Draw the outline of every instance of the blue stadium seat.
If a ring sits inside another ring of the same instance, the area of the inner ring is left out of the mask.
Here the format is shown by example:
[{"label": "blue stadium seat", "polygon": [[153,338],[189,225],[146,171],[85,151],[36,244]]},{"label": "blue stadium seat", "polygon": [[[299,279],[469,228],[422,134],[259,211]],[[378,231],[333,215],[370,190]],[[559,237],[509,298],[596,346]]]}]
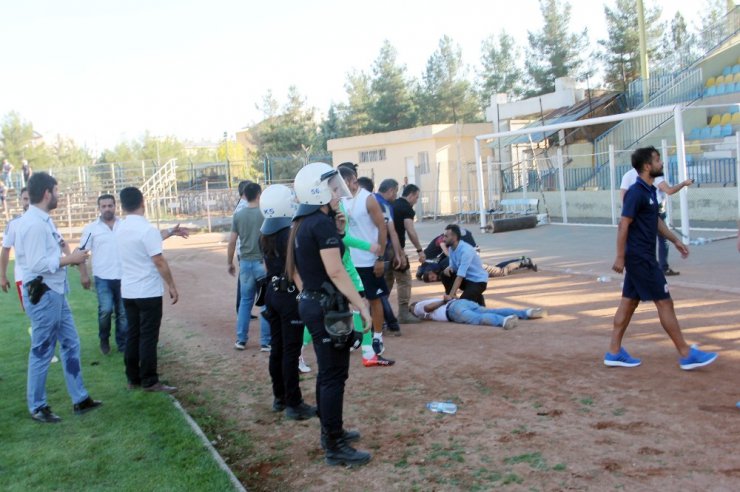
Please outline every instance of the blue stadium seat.
[{"label": "blue stadium seat", "polygon": [[721,138],[722,128],[720,125],[718,125],[714,127],[711,127],[710,135],[709,139]]},{"label": "blue stadium seat", "polygon": [[731,124],[727,124],[721,127],[721,137],[725,137],[732,136],[733,134],[733,129]]},{"label": "blue stadium seat", "polygon": [[728,66],[730,65],[723,67],[722,75],[725,76],[730,75],[732,72],[732,66]]},{"label": "blue stadium seat", "polygon": [[697,140],[701,139],[701,129],[699,128],[692,128],[689,134],[688,139],[691,140]]},{"label": "blue stadium seat", "polygon": [[735,74],[740,73],[740,64],[736,64],[733,66],[732,73]]},{"label": "blue stadium seat", "polygon": [[707,139],[711,138],[711,127],[707,126],[706,126],[701,129],[700,135],[700,139],[704,140]]},{"label": "blue stadium seat", "polygon": [[715,96],[717,93],[717,88],[716,86],[712,86],[707,89],[705,89],[704,96],[707,97]]},{"label": "blue stadium seat", "polygon": [[[726,93],[726,90],[727,84],[722,83],[724,84],[720,84],[719,87],[716,87],[716,95],[721,95]],[[734,85],[733,88],[734,90]]]},{"label": "blue stadium seat", "polygon": [[729,109],[730,114],[734,114],[733,115],[739,111],[738,107],[736,106],[731,106]]}]

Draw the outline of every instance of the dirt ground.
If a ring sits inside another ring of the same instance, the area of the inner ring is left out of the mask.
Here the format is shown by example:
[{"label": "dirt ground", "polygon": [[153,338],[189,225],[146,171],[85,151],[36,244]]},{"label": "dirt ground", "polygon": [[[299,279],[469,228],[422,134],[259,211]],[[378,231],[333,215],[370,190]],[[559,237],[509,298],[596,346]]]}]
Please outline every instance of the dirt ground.
[{"label": "dirt ground", "polygon": [[[319,444],[319,421],[293,422],[271,411],[272,398],[267,367],[268,354],[258,352],[258,323],[253,320],[246,352],[233,350],[235,279],[226,274],[225,245],[212,235],[171,241],[166,252],[180,292],[180,303],[166,308],[161,340],[161,371],[165,379],[181,388],[177,397],[201,425],[242,482],[249,490],[487,490],[499,487],[515,490],[737,490],[740,482],[740,413],[734,403],[740,399],[740,340],[738,295],[676,286],[671,290],[687,341],[721,353],[717,363],[689,373],[679,370],[676,351],[659,325],[653,305],[639,306],[624,345],[644,362],[638,369],[608,368],[601,364],[620,294],[620,282],[597,283],[593,277],[550,271],[542,264],[539,273],[528,272],[490,281],[486,296],[489,307],[546,307],[550,317],[522,322],[512,331],[431,321],[403,327],[403,337],[386,337],[386,355],[398,361],[392,368],[363,368],[359,353],[353,354],[344,405],[345,426],[363,432],[358,447],[373,452],[371,464],[354,470],[325,466]],[[313,371],[301,379],[306,402],[315,403],[316,358],[310,345],[305,356]],[[432,400],[451,400],[460,407],[456,415],[435,415],[424,406]],[[441,293],[441,286],[414,282],[413,297],[424,298]]]}]

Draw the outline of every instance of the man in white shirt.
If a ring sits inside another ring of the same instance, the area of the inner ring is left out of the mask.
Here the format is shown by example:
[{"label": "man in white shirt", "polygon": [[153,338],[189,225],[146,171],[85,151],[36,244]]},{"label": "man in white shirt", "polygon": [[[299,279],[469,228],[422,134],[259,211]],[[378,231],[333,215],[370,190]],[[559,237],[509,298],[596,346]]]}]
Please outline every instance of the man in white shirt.
[{"label": "man in white shirt", "polygon": [[[666,219],[666,200],[668,195],[673,195],[685,187],[691,186],[694,182],[694,179],[687,179],[676,185],[672,186],[667,183],[661,172],[661,176],[656,177],[653,184],[657,189],[657,196],[660,207],[659,216],[664,222]],[[672,270],[667,261],[669,249],[667,240],[662,235],[658,235],[658,259],[659,265],[666,276],[672,276],[679,275],[680,272]],[[621,202],[624,203],[624,196],[631,186],[635,184],[638,176],[637,172],[633,167],[623,175],[620,187]],[[660,153],[654,147],[650,147],[659,157]]]},{"label": "man in white shirt", "polygon": [[174,393],[178,388],[161,383],[157,371],[157,347],[162,315],[163,293],[162,279],[167,284],[168,292],[173,304],[178,301],[178,293],[168,264],[163,255],[162,240],[164,235],[173,235],[176,231],[157,231],[145,217],[145,205],[144,198],[140,190],[134,187],[127,187],[120,191],[121,208],[128,214],[115,231],[122,268],[121,285],[121,293],[128,323],[128,334],[124,358],[129,389],[141,387],[144,391]]},{"label": "man in white shirt", "polygon": [[[125,348],[127,331],[127,322],[121,294],[121,266],[115,232],[120,224],[120,219],[115,214],[116,203],[113,195],[105,194],[98,197],[97,202],[100,215],[98,219],[88,225],[83,229],[80,241],[81,248],[91,252],[92,256],[92,268],[98,301],[98,318],[100,349],[104,355],[110,354],[110,344],[111,320],[114,313],[116,318],[115,337],[118,352],[124,352]],[[80,282],[85,289],[90,289],[91,281],[86,269],[81,269]]]},{"label": "man in white shirt", "polygon": [[33,175],[29,180],[28,189],[31,205],[15,227],[15,244],[17,260],[23,268],[24,305],[32,325],[31,347],[29,357],[27,396],[28,407],[33,419],[43,423],[55,423],[61,420],[47,404],[45,384],[49,367],[58,339],[60,343],[62,363],[67,390],[73,402],[73,410],[78,415],[99,407],[102,403],[91,399],[84,386],[81,373],[80,348],[79,338],[65,294],[68,290],[66,265],[79,265],[87,259],[88,252],[79,249],[62,256],[65,244],[48,213],[57,207],[58,197],[58,188],[56,180],[46,173],[41,172]]},{"label": "man in white shirt", "polygon": [[[2,242],[2,249],[0,252],[0,286],[3,291],[7,293],[10,287],[10,283],[7,277],[7,269],[9,262],[9,257],[10,249],[14,247],[15,241],[15,226],[22,215],[18,216],[7,223]],[[23,278],[23,270],[16,257],[14,265],[14,278],[21,307],[23,310],[22,280]],[[23,187],[21,191],[21,199],[24,213],[29,209],[29,197],[27,188]]]},{"label": "man in white shirt", "polygon": [[543,308],[529,308],[521,310],[506,308],[493,309],[484,307],[473,301],[465,299],[428,299],[411,303],[408,310],[421,319],[452,322],[466,324],[495,326],[502,327],[506,330],[516,327],[518,319],[533,319],[545,317],[547,313]]}]

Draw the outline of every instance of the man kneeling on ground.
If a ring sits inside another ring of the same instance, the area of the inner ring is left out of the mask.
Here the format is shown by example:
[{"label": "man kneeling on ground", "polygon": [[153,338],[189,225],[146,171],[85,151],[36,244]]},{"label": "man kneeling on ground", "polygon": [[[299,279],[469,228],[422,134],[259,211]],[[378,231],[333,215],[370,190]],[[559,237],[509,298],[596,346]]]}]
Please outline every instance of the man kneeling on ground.
[{"label": "man kneeling on ground", "polygon": [[410,303],[409,310],[420,319],[439,321],[446,321],[465,324],[497,326],[508,330],[516,327],[518,319],[532,319],[541,318],[547,315],[546,309],[536,307],[519,310],[510,308],[502,308],[496,309],[486,308],[472,301],[464,299],[440,300],[436,298]]}]

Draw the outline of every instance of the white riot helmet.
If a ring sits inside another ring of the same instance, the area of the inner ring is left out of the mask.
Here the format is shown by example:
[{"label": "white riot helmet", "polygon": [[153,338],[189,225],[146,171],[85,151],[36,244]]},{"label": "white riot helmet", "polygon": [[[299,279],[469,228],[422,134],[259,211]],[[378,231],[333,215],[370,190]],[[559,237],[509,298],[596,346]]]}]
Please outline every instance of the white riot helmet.
[{"label": "white riot helmet", "polygon": [[300,205],[294,218],[298,218],[312,213],[322,206],[328,204],[333,198],[352,197],[344,181],[337,171],[328,164],[321,162],[306,164],[297,174],[294,181],[294,189]]},{"label": "white riot helmet", "polygon": [[294,191],[282,184],[269,185],[262,193],[259,202],[259,206],[264,218],[260,231],[263,235],[270,235],[290,226],[292,219],[298,209],[298,205]]}]

